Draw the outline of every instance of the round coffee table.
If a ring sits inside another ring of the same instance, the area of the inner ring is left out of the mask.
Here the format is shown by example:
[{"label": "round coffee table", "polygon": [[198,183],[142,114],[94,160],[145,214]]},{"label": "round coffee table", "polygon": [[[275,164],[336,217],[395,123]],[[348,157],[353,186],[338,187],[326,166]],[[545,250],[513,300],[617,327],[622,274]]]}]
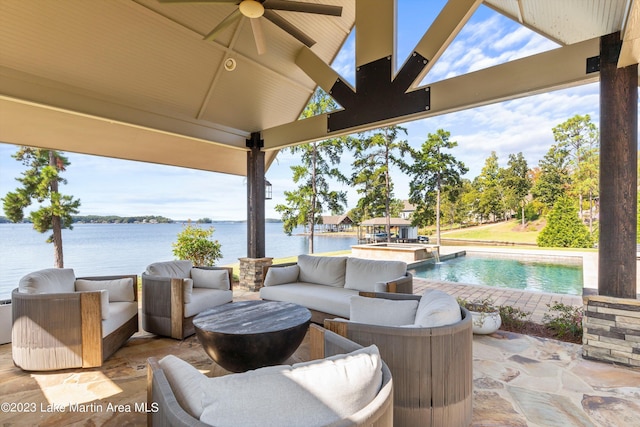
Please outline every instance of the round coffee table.
[{"label": "round coffee table", "polygon": [[266,366],[280,364],[293,354],[304,338],[312,315],[309,310],[299,305],[285,302],[259,300],[228,303],[203,311],[194,318],[193,323],[198,338],[207,354],[219,365],[232,372],[241,372]]}]

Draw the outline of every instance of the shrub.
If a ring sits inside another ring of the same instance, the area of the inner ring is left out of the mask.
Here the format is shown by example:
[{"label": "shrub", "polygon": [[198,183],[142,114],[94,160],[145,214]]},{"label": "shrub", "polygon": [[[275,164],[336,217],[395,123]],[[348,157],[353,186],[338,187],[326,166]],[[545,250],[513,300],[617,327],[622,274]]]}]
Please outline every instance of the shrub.
[{"label": "shrub", "polygon": [[212,227],[205,229],[194,226],[189,223],[178,235],[177,241],[173,243],[173,254],[178,259],[189,260],[196,266],[213,266],[218,259],[222,257],[221,249],[221,245],[218,241],[211,238],[214,232],[214,228]]},{"label": "shrub", "polygon": [[522,331],[525,327],[531,315],[531,312],[526,312],[518,308],[511,306],[500,306],[499,308],[502,324],[504,329],[512,331]]},{"label": "shrub", "polygon": [[569,198],[563,197],[557,200],[547,219],[547,225],[539,234],[537,240],[538,247],[559,247],[582,248],[588,248],[593,247],[593,239],[590,234],[588,229],[578,217],[577,207]]},{"label": "shrub", "polygon": [[574,307],[557,301],[552,304],[547,304],[550,311],[556,313],[546,313],[543,317],[543,324],[553,331],[558,338],[565,339],[569,339],[575,342],[579,342],[582,340],[583,330],[582,323],[583,311],[582,307]]}]

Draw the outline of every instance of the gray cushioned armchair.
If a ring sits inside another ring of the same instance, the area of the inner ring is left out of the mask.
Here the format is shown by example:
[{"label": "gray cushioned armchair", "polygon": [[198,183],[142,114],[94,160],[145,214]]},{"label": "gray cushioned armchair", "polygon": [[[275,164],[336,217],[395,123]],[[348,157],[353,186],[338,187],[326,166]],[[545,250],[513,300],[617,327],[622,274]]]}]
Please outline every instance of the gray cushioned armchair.
[{"label": "gray cushioned armchair", "polygon": [[193,319],[198,313],[215,306],[231,302],[233,297],[232,288],[232,267],[193,267],[191,261],[179,260],[150,264],[142,275],[142,328],[148,332],[177,339],[183,339],[195,333]]},{"label": "gray cushioned armchair", "polygon": [[21,279],[18,288],[12,292],[12,355],[14,364],[24,370],[35,371],[98,367],[127,341],[138,329],[137,275],[76,278],[72,269],[64,268],[50,268],[30,273]]},{"label": "gray cushioned armchair", "polygon": [[[437,426],[458,427],[467,426],[471,423],[473,392],[472,319],[468,310],[458,305],[452,296],[453,304],[460,313],[455,323],[432,327],[427,327],[418,325],[388,326],[377,324],[368,324],[337,319],[325,321],[325,327],[363,346],[374,344],[378,346],[382,358],[388,365],[394,379],[394,427],[415,426]],[[423,302],[423,298],[430,298],[426,292],[424,297],[417,295],[382,293],[369,293],[368,297],[407,301],[411,300]],[[438,316],[443,313],[436,307],[432,315]],[[379,318],[384,313],[378,312],[371,315]],[[435,295],[440,291],[430,291]]]},{"label": "gray cushioned armchair", "polygon": [[[347,387],[359,388],[360,392],[350,391],[350,395],[371,396],[360,409],[332,422],[324,423],[317,407],[332,404],[320,397],[336,396],[345,391],[339,386],[337,390],[332,386],[333,382],[323,375],[324,382],[314,378],[314,369],[326,364],[321,362],[313,366],[313,361],[303,367],[308,382],[303,388],[295,383],[301,379],[294,375],[289,377],[284,391],[280,382],[276,381],[269,396],[257,395],[248,398],[256,389],[248,385],[261,377],[278,380],[278,374],[273,373],[284,366],[263,368],[243,373],[208,379],[183,360],[180,364],[175,361],[159,360],[155,358],[148,358],[147,395],[149,408],[156,408],[147,414],[147,424],[151,426],[177,427],[219,425],[215,422],[205,423],[206,399],[202,398],[202,391],[219,388],[219,400],[229,399],[225,402],[212,402],[218,406],[209,416],[214,415],[221,407],[226,408],[232,399],[245,406],[240,410],[233,412],[230,417],[246,412],[256,412],[249,418],[254,418],[253,422],[236,422],[232,420],[218,421],[223,425],[259,425],[266,424],[262,418],[276,412],[290,419],[280,425],[329,425],[333,427],[393,427],[393,379],[385,361],[381,361],[381,375],[373,390],[368,389],[366,369],[350,364],[344,364],[345,357],[338,356],[363,349],[360,345],[315,325],[310,325],[310,347],[312,359],[323,359],[330,365],[330,358],[337,358],[348,382]],[[294,393],[317,395],[317,400],[325,403],[318,405],[300,405],[304,413],[302,418],[296,418],[289,410],[297,399],[289,388],[295,389]],[[268,409],[256,410],[251,401],[252,397],[259,400],[269,400]],[[366,383],[361,387],[354,385],[354,382]],[[244,377],[241,381],[234,381],[234,377]],[[222,387],[217,380],[225,381]]]}]

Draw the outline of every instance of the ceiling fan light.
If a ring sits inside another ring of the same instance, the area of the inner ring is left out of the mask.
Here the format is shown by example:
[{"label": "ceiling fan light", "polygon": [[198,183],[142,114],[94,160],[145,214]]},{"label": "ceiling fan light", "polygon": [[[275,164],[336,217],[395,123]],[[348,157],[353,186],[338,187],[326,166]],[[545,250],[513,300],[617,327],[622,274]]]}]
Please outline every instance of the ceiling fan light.
[{"label": "ceiling fan light", "polygon": [[239,5],[240,12],[245,16],[249,18],[257,18],[261,17],[264,13],[264,9],[263,5],[259,2],[254,0],[243,0]]}]

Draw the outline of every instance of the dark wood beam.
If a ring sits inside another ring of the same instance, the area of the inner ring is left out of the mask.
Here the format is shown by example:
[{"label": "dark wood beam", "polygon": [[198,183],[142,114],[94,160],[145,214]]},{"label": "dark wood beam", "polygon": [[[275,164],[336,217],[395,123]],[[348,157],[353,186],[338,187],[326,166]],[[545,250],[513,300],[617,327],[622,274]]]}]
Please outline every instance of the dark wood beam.
[{"label": "dark wood beam", "polygon": [[638,112],[637,108],[638,94],[638,65],[634,64],[623,68],[616,68],[621,46],[620,33],[615,33],[601,38],[600,73],[600,221],[598,291],[600,295],[624,298],[636,298],[636,277],[637,263],[636,258],[637,210],[637,176]]},{"label": "dark wood beam", "polygon": [[265,153],[261,150],[263,143],[259,132],[254,132],[246,142],[247,147],[250,149],[247,153],[247,258],[263,258],[265,255]]}]

